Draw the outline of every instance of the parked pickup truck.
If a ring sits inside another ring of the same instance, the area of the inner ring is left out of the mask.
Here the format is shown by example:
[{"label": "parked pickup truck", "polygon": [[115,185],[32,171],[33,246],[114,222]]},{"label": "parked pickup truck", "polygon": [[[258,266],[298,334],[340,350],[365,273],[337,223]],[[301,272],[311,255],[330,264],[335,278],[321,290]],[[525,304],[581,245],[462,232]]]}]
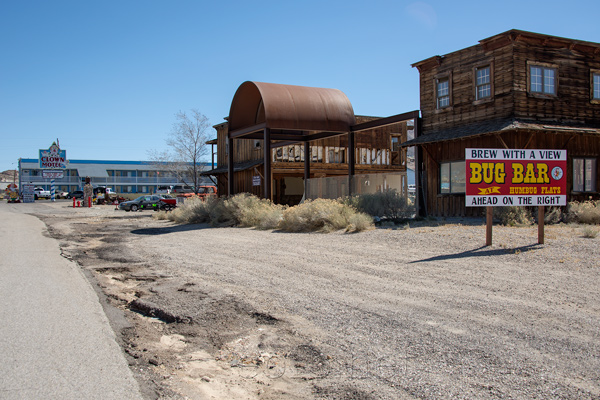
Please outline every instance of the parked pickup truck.
[{"label": "parked pickup truck", "polygon": [[43,198],[51,199],[51,193],[41,187],[35,187],[34,190],[34,199]]}]

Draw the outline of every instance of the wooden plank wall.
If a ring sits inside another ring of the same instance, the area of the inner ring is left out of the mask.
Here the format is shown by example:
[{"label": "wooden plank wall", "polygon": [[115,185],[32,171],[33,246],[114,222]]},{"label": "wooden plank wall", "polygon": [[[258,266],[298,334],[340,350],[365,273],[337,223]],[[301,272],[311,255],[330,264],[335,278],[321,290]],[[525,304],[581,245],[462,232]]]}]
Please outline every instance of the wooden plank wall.
[{"label": "wooden plank wall", "polygon": [[[524,42],[518,41],[514,46],[515,94],[515,116],[543,121],[594,124],[600,124],[600,104],[593,104],[590,95],[591,84],[590,71],[600,69],[600,54],[583,53],[576,50],[562,47],[554,47],[531,41]],[[558,95],[554,97],[537,97],[528,93],[527,81],[528,69],[528,62],[556,65],[558,72]]]},{"label": "wooden plank wall", "polygon": [[[424,146],[425,165],[427,178],[427,209],[429,215],[441,217],[450,216],[482,216],[485,208],[471,207],[465,207],[465,194],[440,194],[439,162],[461,161],[465,159],[465,148],[505,148],[494,134],[465,140],[459,140],[429,144]],[[598,157],[600,153],[600,137],[592,135],[585,135],[569,133],[550,133],[543,131],[512,131],[503,133],[501,137],[510,149],[522,149],[527,143],[529,149],[566,149],[568,158],[567,167],[567,183],[568,201],[579,201],[591,199],[600,199],[600,194],[584,194],[572,192],[573,172],[573,157]],[[596,175],[596,187],[600,189],[600,161],[598,159]]]},{"label": "wooden plank wall", "polygon": [[[511,116],[513,109],[512,86],[513,80],[512,47],[508,46],[486,52],[482,46],[474,46],[450,54],[442,58],[440,65],[420,72],[420,94],[421,110],[423,118],[423,136],[433,131],[486,120]],[[491,64],[492,70],[494,95],[490,101],[476,101],[474,84],[475,80],[474,71],[474,66],[481,66]],[[438,75],[451,72],[451,107],[437,110],[435,94],[435,84]]]}]

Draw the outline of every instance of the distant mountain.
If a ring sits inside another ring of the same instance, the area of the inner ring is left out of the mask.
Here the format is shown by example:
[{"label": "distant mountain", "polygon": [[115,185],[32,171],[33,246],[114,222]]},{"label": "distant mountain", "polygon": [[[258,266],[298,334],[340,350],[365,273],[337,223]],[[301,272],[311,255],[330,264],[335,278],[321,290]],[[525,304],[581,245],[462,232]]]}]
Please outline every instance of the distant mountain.
[{"label": "distant mountain", "polygon": [[0,172],[0,181],[7,182],[12,182],[14,178],[18,179],[18,174],[16,170],[5,170],[7,171]]}]

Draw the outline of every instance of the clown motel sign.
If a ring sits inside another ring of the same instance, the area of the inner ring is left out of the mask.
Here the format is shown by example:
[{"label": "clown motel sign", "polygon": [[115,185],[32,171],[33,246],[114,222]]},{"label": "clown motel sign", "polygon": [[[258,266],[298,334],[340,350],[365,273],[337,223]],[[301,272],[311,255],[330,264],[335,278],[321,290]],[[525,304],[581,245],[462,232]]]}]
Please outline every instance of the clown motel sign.
[{"label": "clown motel sign", "polygon": [[566,205],[566,188],[567,154],[566,150],[494,149],[483,149],[467,148],[465,156],[466,201],[465,205],[469,207],[500,206],[557,206]]},{"label": "clown motel sign", "polygon": [[39,149],[39,160],[41,169],[66,169],[67,167],[66,150],[61,150],[58,144],[52,144],[49,149]]}]

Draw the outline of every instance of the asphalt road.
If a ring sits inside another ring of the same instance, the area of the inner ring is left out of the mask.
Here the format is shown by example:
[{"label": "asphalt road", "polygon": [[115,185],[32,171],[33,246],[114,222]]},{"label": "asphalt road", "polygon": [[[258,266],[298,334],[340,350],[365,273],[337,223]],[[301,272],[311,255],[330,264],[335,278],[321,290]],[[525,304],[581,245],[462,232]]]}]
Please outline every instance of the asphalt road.
[{"label": "asphalt road", "polygon": [[76,264],[61,256],[58,243],[44,235],[45,226],[38,218],[24,213],[34,211],[42,204],[10,204],[0,202],[0,246],[2,254],[0,258],[0,353],[2,357],[0,364],[0,399],[141,399],[139,388],[115,339],[115,335],[101,306],[97,295]]}]

